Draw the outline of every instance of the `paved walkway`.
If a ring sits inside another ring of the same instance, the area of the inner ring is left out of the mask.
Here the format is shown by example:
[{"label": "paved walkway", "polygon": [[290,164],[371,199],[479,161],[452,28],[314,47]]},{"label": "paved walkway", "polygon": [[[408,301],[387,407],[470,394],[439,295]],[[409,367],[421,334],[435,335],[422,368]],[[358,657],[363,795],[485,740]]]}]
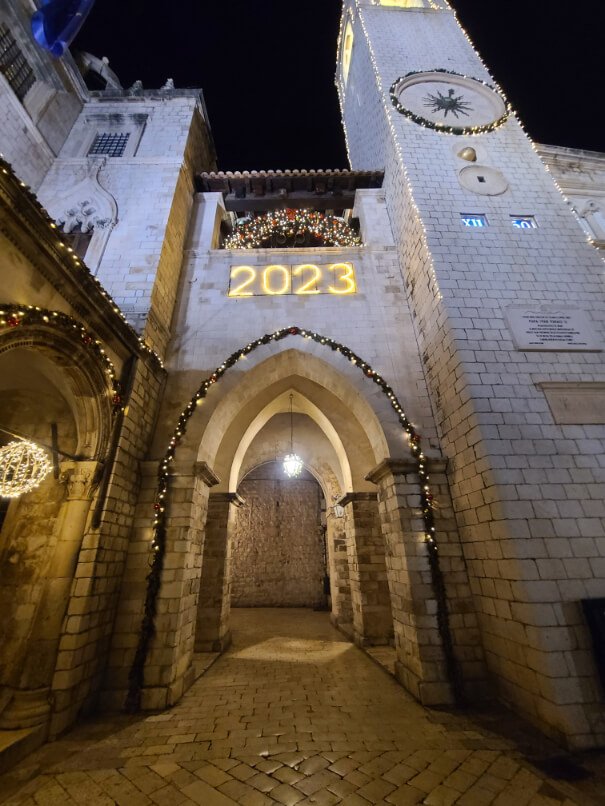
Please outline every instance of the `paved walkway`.
[{"label": "paved walkway", "polygon": [[425,804],[429,806],[582,806],[605,803],[605,792],[594,777],[581,783],[581,791],[568,783],[550,780],[524,758],[513,738],[500,736],[480,718],[426,710],[416,703],[378,664],[342,638],[330,625],[327,614],[300,610],[241,610],[233,612],[234,644],[191,689],[178,706],[168,712],[146,718],[112,717],[79,727],[63,739],[39,749],[0,782],[0,803],[24,806],[154,806],[257,806],[306,804],[360,806]]}]

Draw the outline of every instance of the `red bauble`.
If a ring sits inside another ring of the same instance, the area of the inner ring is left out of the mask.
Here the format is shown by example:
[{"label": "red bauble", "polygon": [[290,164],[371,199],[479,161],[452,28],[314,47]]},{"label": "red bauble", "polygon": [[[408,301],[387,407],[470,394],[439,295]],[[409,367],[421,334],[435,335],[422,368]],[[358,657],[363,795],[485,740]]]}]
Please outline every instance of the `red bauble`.
[{"label": "red bauble", "polygon": [[15,316],[8,316],[6,321],[7,321],[8,326],[13,327],[17,326],[21,323],[20,322],[19,318]]}]

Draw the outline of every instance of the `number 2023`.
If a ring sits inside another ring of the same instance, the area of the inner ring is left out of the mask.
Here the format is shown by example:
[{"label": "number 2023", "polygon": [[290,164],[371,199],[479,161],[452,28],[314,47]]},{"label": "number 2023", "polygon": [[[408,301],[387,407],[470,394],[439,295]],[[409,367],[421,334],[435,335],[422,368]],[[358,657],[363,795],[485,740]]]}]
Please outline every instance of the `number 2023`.
[{"label": "number 2023", "polygon": [[301,264],[293,266],[275,264],[263,267],[244,265],[231,267],[229,297],[246,297],[264,295],[276,296],[287,295],[314,295],[324,293],[339,295],[347,295],[357,292],[356,281],[353,265],[349,263],[336,263],[323,266],[312,264]]}]

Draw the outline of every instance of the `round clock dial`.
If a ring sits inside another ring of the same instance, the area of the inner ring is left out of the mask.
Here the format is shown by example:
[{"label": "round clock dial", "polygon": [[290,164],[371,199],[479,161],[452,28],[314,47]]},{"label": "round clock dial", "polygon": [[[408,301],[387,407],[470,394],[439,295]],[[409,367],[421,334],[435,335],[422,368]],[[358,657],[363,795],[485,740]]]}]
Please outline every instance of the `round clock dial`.
[{"label": "round clock dial", "polygon": [[428,72],[415,72],[398,79],[391,88],[391,100],[398,111],[417,123],[443,132],[455,134],[476,134],[494,129],[505,122],[510,112],[508,104],[498,91],[482,81],[445,70],[437,70]]}]

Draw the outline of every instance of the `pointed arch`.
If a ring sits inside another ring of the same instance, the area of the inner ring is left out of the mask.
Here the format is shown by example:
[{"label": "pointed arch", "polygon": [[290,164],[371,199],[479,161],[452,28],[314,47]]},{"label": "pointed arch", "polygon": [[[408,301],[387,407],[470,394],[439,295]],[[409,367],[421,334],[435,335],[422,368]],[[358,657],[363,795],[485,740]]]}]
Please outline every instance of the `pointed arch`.
[{"label": "pointed arch", "polygon": [[[295,411],[305,414],[317,424],[334,450],[339,461],[340,478],[341,488],[345,491],[352,491],[353,485],[350,463],[343,443],[336,429],[326,415],[310,400],[303,394],[296,392],[294,398]],[[248,427],[238,446],[233,459],[229,480],[229,492],[236,492],[241,479],[240,474],[245,455],[254,438],[275,414],[286,411],[291,391],[288,389],[282,393],[260,411]],[[324,489],[325,484],[308,463],[304,463]]]},{"label": "pointed arch", "polygon": [[[407,417],[394,391],[382,376],[357,354],[345,345],[316,332],[293,326],[268,333],[231,354],[210,376],[203,380],[198,389],[181,413],[166,452],[159,465],[157,494],[154,503],[154,514],[151,570],[147,578],[147,588],[140,637],[129,677],[129,689],[125,707],[131,712],[140,711],[146,659],[155,630],[155,620],[166,547],[170,467],[198,405],[207,395],[210,388],[221,379],[223,375],[253,351],[292,336],[302,337],[337,353],[350,362],[381,390],[397,416],[401,427],[408,436],[410,449],[416,464],[419,481],[420,505],[423,514],[425,537],[433,586],[437,594],[444,590],[443,578],[440,568],[432,501],[433,497],[430,486],[426,458],[421,448],[421,439]],[[438,621],[448,665],[455,670],[456,662],[453,654],[446,597],[437,595]],[[457,676],[452,672],[453,682]]]},{"label": "pointed arch", "polygon": [[[349,490],[353,487],[353,478],[360,489],[365,487],[365,474],[393,451],[375,410],[343,374],[335,370],[333,365],[310,353],[289,349],[275,354],[249,369],[216,404],[199,436],[199,446],[196,458],[212,467],[224,485],[233,481],[231,469],[236,456],[247,433],[249,438],[248,444],[268,419],[280,410],[276,400],[283,403],[291,389],[301,402],[305,401],[305,411],[318,425],[339,458],[341,483]],[[257,420],[262,411],[264,416]]]}]

